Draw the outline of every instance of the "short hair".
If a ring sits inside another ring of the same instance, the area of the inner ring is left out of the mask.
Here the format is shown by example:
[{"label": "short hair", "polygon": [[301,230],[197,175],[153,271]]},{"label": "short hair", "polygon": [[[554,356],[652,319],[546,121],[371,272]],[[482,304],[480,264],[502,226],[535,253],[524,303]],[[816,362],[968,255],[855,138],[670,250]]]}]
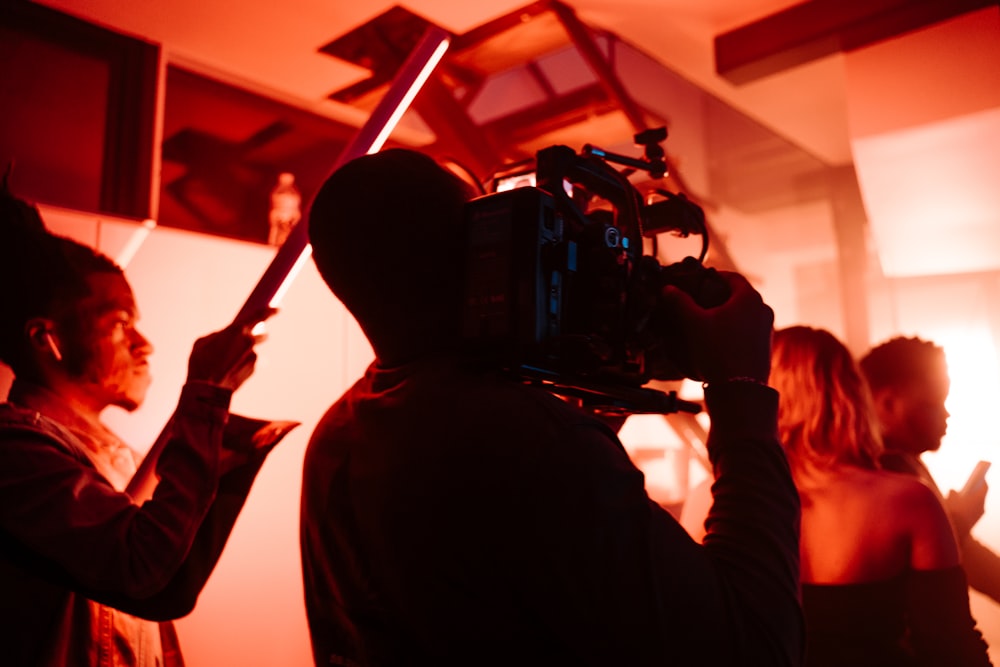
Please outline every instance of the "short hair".
[{"label": "short hair", "polygon": [[896,389],[933,382],[948,384],[948,372],[946,356],[943,348],[931,341],[915,337],[896,336],[872,348],[860,361],[860,367],[873,391],[877,393],[885,389]]},{"label": "short hair", "polygon": [[809,462],[824,467],[838,463],[848,464],[866,468],[877,468],[883,447],[870,391],[847,347],[828,331],[804,326],[794,326],[776,331],[773,338],[770,383],[780,394],[778,424],[779,436],[793,465]]},{"label": "short hair", "polygon": [[321,277],[358,321],[378,354],[401,342],[400,337],[436,336],[458,331],[461,290],[464,206],[472,193],[464,182],[425,154],[407,149],[391,149],[352,160],[335,171],[325,182],[311,203],[308,221],[313,258]]},{"label": "short hair", "polygon": [[81,326],[74,318],[73,306],[90,294],[85,277],[97,272],[122,273],[122,269],[109,258],[92,248],[68,238],[52,234],[47,231],[36,206],[11,194],[6,174],[0,186],[0,295],[0,360],[9,365],[16,376],[25,371],[31,362],[25,328],[28,322],[37,317],[63,320],[64,325],[70,328]]}]

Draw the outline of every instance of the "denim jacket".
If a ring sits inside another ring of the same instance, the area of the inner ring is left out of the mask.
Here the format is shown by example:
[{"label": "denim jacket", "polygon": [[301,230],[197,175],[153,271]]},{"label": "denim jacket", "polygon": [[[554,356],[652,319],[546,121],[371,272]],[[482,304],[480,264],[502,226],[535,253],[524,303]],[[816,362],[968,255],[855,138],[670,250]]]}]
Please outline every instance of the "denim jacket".
[{"label": "denim jacket", "polygon": [[[69,425],[31,408],[34,388],[14,385],[10,403],[0,404],[0,591],[0,648],[9,664],[50,667],[184,665],[171,621],[189,613],[216,563],[266,454],[290,429],[291,423],[274,424],[228,414],[231,391],[199,382],[185,385],[172,421],[172,435],[156,466],[159,482],[151,499],[138,505],[102,472],[99,459],[95,465],[94,444]],[[220,449],[231,448],[237,464],[221,469]],[[268,434],[265,442],[250,439],[261,432]]]}]

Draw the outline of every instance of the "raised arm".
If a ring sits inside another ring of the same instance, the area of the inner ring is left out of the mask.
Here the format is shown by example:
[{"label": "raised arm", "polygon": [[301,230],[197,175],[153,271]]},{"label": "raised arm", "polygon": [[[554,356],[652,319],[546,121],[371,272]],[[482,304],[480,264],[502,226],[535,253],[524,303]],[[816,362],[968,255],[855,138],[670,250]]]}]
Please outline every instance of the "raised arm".
[{"label": "raised arm", "polygon": [[799,596],[799,498],[776,433],[778,394],[766,385],[769,372],[773,312],[743,277],[732,273],[719,273],[730,287],[731,295],[721,306],[701,309],[690,296],[674,288],[665,289],[664,296],[680,331],[681,348],[678,362],[685,375],[706,382],[706,402],[711,422],[707,449],[714,468],[713,503],[707,519],[703,548],[716,576],[737,659],[747,664],[798,664],[802,648],[802,623]]}]

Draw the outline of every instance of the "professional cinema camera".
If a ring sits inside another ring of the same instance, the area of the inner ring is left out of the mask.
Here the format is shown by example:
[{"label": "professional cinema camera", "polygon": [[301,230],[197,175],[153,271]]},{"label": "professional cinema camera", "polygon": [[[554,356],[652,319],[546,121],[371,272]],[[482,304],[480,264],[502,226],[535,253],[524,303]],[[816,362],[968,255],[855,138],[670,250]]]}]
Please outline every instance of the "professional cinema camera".
[{"label": "professional cinema camera", "polygon": [[[539,385],[555,393],[577,397],[589,406],[611,412],[698,412],[698,405],[677,399],[676,392],[663,392],[643,386],[650,380],[681,379],[676,362],[684,347],[659,302],[663,286],[673,284],[691,294],[703,308],[721,304],[728,296],[728,284],[702,264],[709,243],[703,210],[684,196],[655,189],[648,204],[627,176],[640,169],[656,180],[667,172],[661,142],[667,136],[664,128],[637,133],[635,142],[646,149],[642,159],[619,155],[588,145],[578,154],[566,146],[552,146],[536,153],[534,184],[478,197],[467,204],[466,274],[461,336],[472,352],[523,381]],[[702,255],[663,267],[654,255],[643,254],[643,238],[652,239],[663,232],[702,236]],[[624,165],[621,172],[610,164]]]}]

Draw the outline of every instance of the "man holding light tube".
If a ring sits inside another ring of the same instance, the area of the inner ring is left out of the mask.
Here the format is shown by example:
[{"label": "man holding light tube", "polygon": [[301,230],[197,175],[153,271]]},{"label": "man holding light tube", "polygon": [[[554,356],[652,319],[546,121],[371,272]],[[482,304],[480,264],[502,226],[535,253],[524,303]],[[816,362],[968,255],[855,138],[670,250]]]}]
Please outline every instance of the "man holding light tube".
[{"label": "man holding light tube", "polygon": [[[0,296],[0,359],[11,367],[15,377],[7,403],[0,404],[0,649],[3,664],[46,667],[182,667],[184,663],[171,621],[190,612],[214,567],[266,455],[293,425],[287,422],[270,423],[229,414],[230,396],[253,372],[256,340],[249,328],[270,311],[197,340],[189,358],[187,380],[168,428],[161,435],[162,448],[137,469],[140,457],[101,422],[101,412],[112,405],[132,412],[143,402],[150,380],[148,359],[153,346],[137,329],[138,312],[132,291],[120,267],[96,250],[46,231],[37,210],[11,195],[4,181],[0,196],[0,274],[6,288]],[[150,472],[149,497],[129,486],[139,472]]]}]

